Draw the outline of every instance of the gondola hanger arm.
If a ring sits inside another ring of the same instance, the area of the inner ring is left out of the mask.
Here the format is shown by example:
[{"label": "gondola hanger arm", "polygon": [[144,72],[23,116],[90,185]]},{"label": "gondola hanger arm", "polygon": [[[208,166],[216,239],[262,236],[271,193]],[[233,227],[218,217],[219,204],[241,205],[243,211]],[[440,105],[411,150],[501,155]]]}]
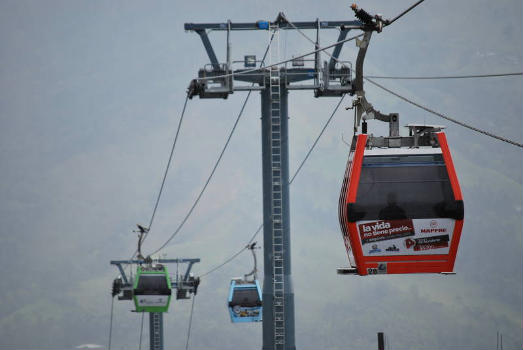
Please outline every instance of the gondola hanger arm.
[{"label": "gondola hanger arm", "polygon": [[[133,232],[137,232],[138,234],[138,241],[137,254],[137,258],[141,260],[145,260],[141,252],[141,247],[143,240],[145,236],[149,231],[149,229],[139,224],[137,224],[138,231],[134,230]],[[149,259],[151,258],[149,257],[148,257]]]},{"label": "gondola hanger arm", "polygon": [[257,258],[255,253],[255,249],[260,249],[260,247],[256,247],[256,243],[258,242],[254,242],[251,244],[247,245],[246,249],[250,250],[253,256],[254,263],[253,270],[249,273],[244,275],[244,279],[246,282],[249,276],[253,276],[253,280],[257,280]]},{"label": "gondola hanger arm", "polygon": [[374,108],[372,104],[368,102],[365,96],[364,91],[361,91],[353,102],[351,109],[355,108],[355,119],[354,132],[356,132],[360,124],[361,120],[365,121],[369,120],[374,119],[389,123],[392,121],[395,114],[384,114]]},{"label": "gondola hanger arm", "polygon": [[363,9],[359,8],[356,4],[351,4],[351,9],[354,11],[355,15],[365,26],[361,29],[365,32],[362,39],[355,42],[359,49],[356,61],[356,76],[353,82],[353,92],[351,93],[356,95],[356,99],[352,102],[352,108],[348,107],[347,109],[355,108],[354,132],[356,133],[362,120],[376,119],[381,121],[388,122],[391,126],[391,135],[396,133],[396,125],[397,121],[396,114],[384,114],[377,110],[369,103],[365,97],[365,92],[363,86],[363,64],[373,31],[380,33],[384,27],[391,24],[425,0],[420,0],[391,20],[384,20],[381,15],[377,14],[373,16]]}]

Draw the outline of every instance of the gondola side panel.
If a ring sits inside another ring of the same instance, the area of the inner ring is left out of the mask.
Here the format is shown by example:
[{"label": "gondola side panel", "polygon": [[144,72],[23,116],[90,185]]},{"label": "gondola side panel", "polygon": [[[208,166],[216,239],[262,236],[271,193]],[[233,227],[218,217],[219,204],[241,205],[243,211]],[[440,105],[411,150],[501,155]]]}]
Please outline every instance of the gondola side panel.
[{"label": "gondola side panel", "polygon": [[343,240],[346,250],[349,261],[352,264],[351,256],[352,246],[351,246],[348,228],[347,209],[347,194],[348,186],[351,176],[354,153],[355,152],[351,151],[348,156],[346,168],[341,188],[338,205],[339,222]]},{"label": "gondola side panel", "polygon": [[366,275],[367,271],[363,265],[363,253],[361,243],[359,239],[354,217],[356,217],[355,207],[359,181],[360,181],[361,169],[367,138],[367,134],[359,134],[357,138],[356,146],[353,159],[347,192],[346,202],[345,205],[347,213],[347,218],[346,225],[348,226],[349,238],[359,275]]},{"label": "gondola side panel", "polygon": [[460,203],[460,211],[459,216],[455,226],[451,247],[449,254],[448,269],[449,272],[453,271],[459,245],[461,239],[461,235],[464,223],[464,209],[463,198],[457,175],[447,141],[446,136],[443,132],[438,132],[437,136],[442,152],[453,191],[454,197],[457,202]]}]

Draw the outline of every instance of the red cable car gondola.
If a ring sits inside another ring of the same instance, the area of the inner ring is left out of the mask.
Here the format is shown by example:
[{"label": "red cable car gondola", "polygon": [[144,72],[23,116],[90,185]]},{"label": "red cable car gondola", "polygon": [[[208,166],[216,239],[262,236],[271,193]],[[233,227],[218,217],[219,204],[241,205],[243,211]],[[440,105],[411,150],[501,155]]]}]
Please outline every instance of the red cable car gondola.
[{"label": "red cable car gondola", "polygon": [[409,125],[411,137],[376,138],[371,135],[361,134],[354,136],[339,200],[339,220],[350,261],[351,250],[355,260],[356,273],[360,275],[378,274],[429,273],[452,272],[459,244],[463,223],[463,199],[446,138],[440,127],[421,125]]},{"label": "red cable car gondola", "polygon": [[[356,61],[356,78],[352,81],[355,98],[347,109],[354,109],[354,136],[351,146],[339,201],[339,220],[351,267],[337,269],[340,274],[360,274],[449,273],[453,270],[463,225],[464,208],[462,195],[442,126],[433,126],[418,124],[409,125],[409,136],[399,136],[399,117],[397,113],[384,114],[374,108],[365,98],[363,64],[373,31],[380,32],[387,23],[382,21],[380,16],[373,16],[353,5],[356,16],[368,26],[361,40],[356,42],[359,49]],[[367,133],[367,121],[372,119],[389,123],[389,136],[375,136]],[[363,119],[361,134],[356,134]],[[356,261],[352,266],[351,254]]]}]

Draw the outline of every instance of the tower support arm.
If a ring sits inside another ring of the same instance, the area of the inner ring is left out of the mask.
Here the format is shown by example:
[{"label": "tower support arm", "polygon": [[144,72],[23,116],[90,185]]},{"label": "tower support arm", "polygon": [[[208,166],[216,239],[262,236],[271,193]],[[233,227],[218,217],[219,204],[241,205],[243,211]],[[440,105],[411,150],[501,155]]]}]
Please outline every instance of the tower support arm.
[{"label": "tower support arm", "polygon": [[[344,43],[339,43],[339,44],[335,46],[333,53],[329,62],[329,71],[332,71],[334,68],[337,60],[340,54],[343,44]],[[339,34],[339,36],[337,42],[339,42],[345,40],[350,29],[347,29],[343,26]]]},{"label": "tower support arm", "polygon": [[[358,21],[319,21],[320,29],[333,29],[343,27],[346,29],[362,29],[367,27],[362,22]],[[190,31],[195,31],[211,29],[217,31],[223,30],[224,31],[228,30],[229,23],[225,22],[225,23],[184,23],[184,29]],[[259,23],[267,23],[271,21],[256,21],[258,22],[242,23],[230,23],[230,30],[268,30]],[[293,25],[285,22],[279,24],[279,29],[295,29],[295,27],[299,29],[317,29],[317,21],[304,21],[302,22],[293,22]]]},{"label": "tower support arm", "polygon": [[219,69],[220,67],[218,60],[215,54],[214,50],[206,32],[205,29],[198,29],[200,30],[195,30],[198,35],[199,35],[201,39],[205,49],[209,57],[211,63],[213,67],[213,69]]},{"label": "tower support arm", "polygon": [[123,268],[122,267],[121,263],[117,263],[115,264],[119,270],[121,276],[124,283],[127,284],[129,283],[127,277]]},{"label": "tower support arm", "polygon": [[184,276],[184,281],[187,281],[189,277],[190,272],[192,268],[192,267],[196,261],[190,261],[188,264],[188,266],[186,270],[186,272]]}]

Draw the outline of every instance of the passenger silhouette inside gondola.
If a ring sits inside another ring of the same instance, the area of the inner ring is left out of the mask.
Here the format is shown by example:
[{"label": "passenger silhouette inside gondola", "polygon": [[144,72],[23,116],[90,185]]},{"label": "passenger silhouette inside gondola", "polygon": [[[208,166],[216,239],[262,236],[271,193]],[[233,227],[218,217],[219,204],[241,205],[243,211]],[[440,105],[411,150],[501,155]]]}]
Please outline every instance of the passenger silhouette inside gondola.
[{"label": "passenger silhouette inside gondola", "polygon": [[407,217],[404,209],[400,207],[397,203],[397,195],[391,191],[387,195],[387,206],[381,209],[379,213],[379,220],[393,220],[406,219]]}]

